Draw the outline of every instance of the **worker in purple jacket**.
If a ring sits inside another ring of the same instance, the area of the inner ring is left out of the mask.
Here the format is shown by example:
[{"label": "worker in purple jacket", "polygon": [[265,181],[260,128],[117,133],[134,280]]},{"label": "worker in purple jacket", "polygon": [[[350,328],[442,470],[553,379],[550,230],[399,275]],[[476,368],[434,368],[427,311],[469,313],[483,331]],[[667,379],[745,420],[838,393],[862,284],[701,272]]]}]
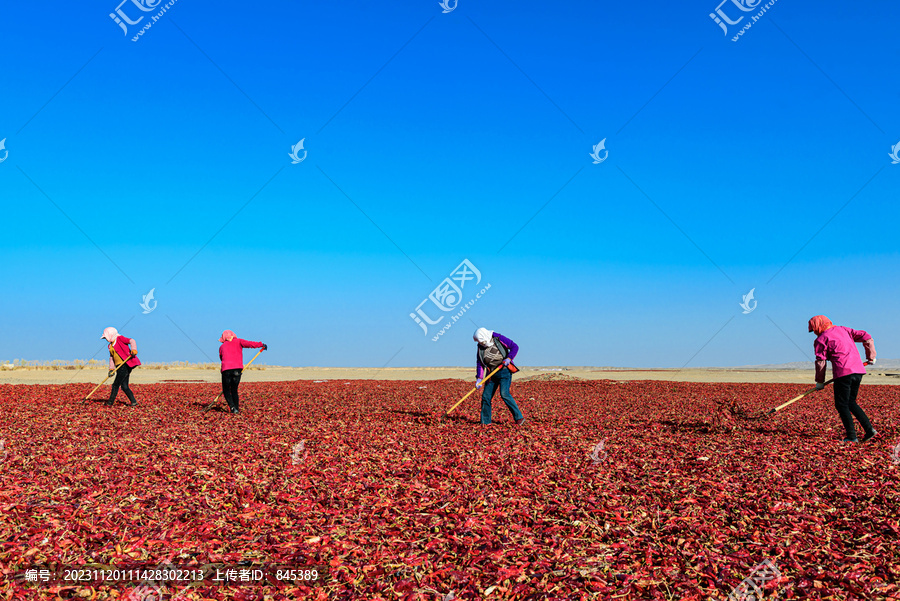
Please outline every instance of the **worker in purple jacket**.
[{"label": "worker in purple jacket", "polygon": [[866,356],[866,365],[876,363],[876,355],[873,338],[867,332],[842,326],[835,326],[825,315],[817,315],[808,321],[809,331],[818,335],[814,342],[816,387],[819,391],[824,388],[827,361],[832,361],[832,369],[835,406],[838,411],[846,432],[845,442],[858,442],[855,425],[853,418],[857,419],[863,427],[865,432],[863,442],[870,440],[877,434],[864,411],[856,401],[862,378],[866,371],[855,343],[863,343]]},{"label": "worker in purple jacket", "polygon": [[[478,343],[476,369],[476,388],[484,387],[482,396],[481,425],[491,425],[492,399],[498,385],[501,397],[511,412],[517,425],[523,425],[525,418],[510,393],[511,375],[518,370],[512,362],[518,351],[518,345],[510,339],[498,333],[479,327],[472,338]],[[499,366],[503,366],[485,383],[484,381],[485,374],[490,373]]]}]

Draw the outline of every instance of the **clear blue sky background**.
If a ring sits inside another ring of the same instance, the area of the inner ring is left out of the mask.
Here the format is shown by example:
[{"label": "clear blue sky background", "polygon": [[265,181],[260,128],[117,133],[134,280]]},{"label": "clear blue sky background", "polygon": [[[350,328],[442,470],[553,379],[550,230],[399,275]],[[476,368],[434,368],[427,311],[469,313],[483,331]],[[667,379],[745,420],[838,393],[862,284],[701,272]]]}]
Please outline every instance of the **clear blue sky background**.
[{"label": "clear blue sky background", "polygon": [[[0,240],[0,359],[67,360],[104,356],[101,329],[111,324],[138,341],[143,361],[204,361],[217,357],[217,337],[224,328],[271,345],[264,362],[283,365],[411,366],[468,365],[473,361],[475,323],[502,332],[519,342],[521,365],[726,366],[809,360],[813,343],[805,322],[816,313],[873,333],[881,357],[898,357],[898,166],[887,155],[900,138],[900,48],[895,41],[900,6],[882,1],[861,10],[845,2],[778,2],[735,43],[709,18],[716,0],[672,3],[567,2],[476,3],[463,0],[447,15],[436,2],[208,2],[179,0],[135,43],[109,17],[117,1],[73,5],[6,3],[0,9],[0,39],[4,40],[0,125],[9,155],[0,166],[3,230]],[[466,257],[479,268],[492,289],[435,343],[408,315]],[[604,137],[609,159],[594,166],[588,153]],[[303,137],[308,156],[293,166],[287,153]],[[738,303],[752,287],[759,306],[745,316]],[[145,316],[138,303],[152,287],[159,305]],[[129,0],[121,9],[134,18],[141,14]],[[742,14],[729,2],[722,7],[733,19]]]}]

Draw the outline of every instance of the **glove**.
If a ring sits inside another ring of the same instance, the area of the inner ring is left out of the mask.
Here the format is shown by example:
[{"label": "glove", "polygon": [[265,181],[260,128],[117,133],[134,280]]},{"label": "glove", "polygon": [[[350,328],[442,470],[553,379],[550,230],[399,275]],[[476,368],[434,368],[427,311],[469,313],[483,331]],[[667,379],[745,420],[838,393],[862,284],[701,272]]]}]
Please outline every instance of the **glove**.
[{"label": "glove", "polygon": [[876,358],[870,358],[872,359],[868,359],[867,362],[870,365],[874,365],[876,362]]},{"label": "glove", "polygon": [[504,366],[508,366],[511,362],[511,359],[507,357],[507,358],[503,360],[503,364]]},{"label": "glove", "polygon": [[477,379],[476,381],[475,388],[478,389],[482,387],[483,385],[483,380],[481,379]]},{"label": "glove", "polygon": [[266,346],[268,345],[264,344],[262,346],[262,350],[265,351],[266,351],[268,347]]},{"label": "glove", "polygon": [[109,370],[108,374],[108,378],[111,377],[116,373],[115,370]]},{"label": "glove", "polygon": [[821,390],[825,388],[825,383],[823,382],[817,382],[816,385],[816,390]]},{"label": "glove", "polygon": [[137,355],[137,351],[135,350],[131,350],[130,355],[132,357],[136,357]]}]

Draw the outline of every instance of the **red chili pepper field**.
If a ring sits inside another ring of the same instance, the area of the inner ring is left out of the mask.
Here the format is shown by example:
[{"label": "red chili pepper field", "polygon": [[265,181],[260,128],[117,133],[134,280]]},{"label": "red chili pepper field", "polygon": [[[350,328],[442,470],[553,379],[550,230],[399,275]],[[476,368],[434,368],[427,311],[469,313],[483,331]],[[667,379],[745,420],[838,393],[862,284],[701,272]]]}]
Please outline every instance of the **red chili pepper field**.
[{"label": "red chili pepper field", "polygon": [[214,384],[135,385],[138,408],[81,401],[92,386],[0,386],[0,599],[124,599],[135,594],[135,585],[46,585],[19,578],[26,566],[149,563],[186,567],[212,563],[266,562],[292,566],[323,565],[328,574],[315,584],[164,586],[165,599],[348,599],[381,600],[516,599],[723,600],[767,558],[782,575],[765,585],[766,599],[900,599],[900,427],[900,387],[863,385],[859,401],[880,433],[870,444],[846,445],[829,388],[804,399],[768,420],[748,419],[807,390],[807,385],[584,381],[513,383],[513,393],[529,421],[517,428],[501,400],[494,400],[494,425],[484,429],[477,423],[478,399],[469,399],[446,421],[440,416],[469,389],[467,382],[446,380],[424,382],[344,381],[243,384],[240,415],[200,411],[219,391]]}]

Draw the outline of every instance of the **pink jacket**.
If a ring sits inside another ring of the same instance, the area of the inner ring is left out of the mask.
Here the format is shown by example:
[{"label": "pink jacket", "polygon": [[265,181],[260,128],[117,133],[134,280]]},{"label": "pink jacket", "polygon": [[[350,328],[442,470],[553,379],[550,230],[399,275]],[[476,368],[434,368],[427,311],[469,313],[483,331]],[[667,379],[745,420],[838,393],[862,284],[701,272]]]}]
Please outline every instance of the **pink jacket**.
[{"label": "pink jacket", "polygon": [[233,369],[243,369],[243,354],[242,352],[244,348],[262,348],[263,342],[254,342],[241,339],[236,337],[231,340],[222,343],[219,349],[219,355],[222,362],[221,371]]},{"label": "pink jacket", "polygon": [[865,349],[867,361],[876,357],[873,339],[867,332],[842,326],[834,326],[821,333],[814,342],[814,348],[816,360],[816,382],[825,382],[826,361],[831,361],[833,377],[838,378],[852,374],[865,374],[866,371],[855,344],[859,342],[863,343]]},{"label": "pink jacket", "polygon": [[[117,336],[115,344],[108,345],[111,354],[110,358],[109,367],[110,371],[115,369],[115,365],[112,355],[113,351],[122,359],[128,358],[132,350],[136,353],[137,349],[135,340],[122,336]],[[141,365],[140,360],[135,356],[126,361],[126,364],[133,368]]]}]

